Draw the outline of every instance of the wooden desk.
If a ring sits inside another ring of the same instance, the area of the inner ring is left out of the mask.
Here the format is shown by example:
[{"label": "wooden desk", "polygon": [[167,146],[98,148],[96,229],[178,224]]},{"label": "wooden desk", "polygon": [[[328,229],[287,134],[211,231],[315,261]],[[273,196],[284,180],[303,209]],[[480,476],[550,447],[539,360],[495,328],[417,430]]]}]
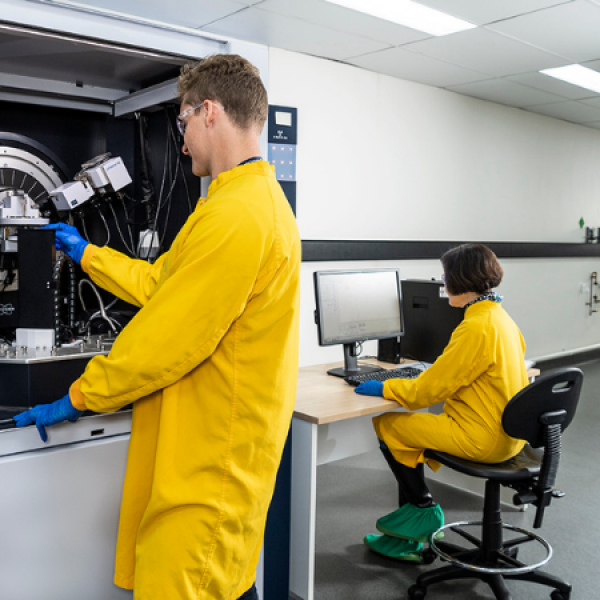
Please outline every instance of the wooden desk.
[{"label": "wooden desk", "polygon": [[[326,370],[340,365],[336,363],[329,365],[316,365],[300,368],[294,417],[312,423],[320,425],[391,410],[399,408],[397,403],[380,397],[363,396],[353,393],[354,388],[345,383],[341,378],[328,375]],[[367,364],[376,364],[385,368],[390,368],[390,363],[380,363],[375,360],[369,360]]]},{"label": "wooden desk", "polygon": [[[293,597],[303,600],[314,600],[316,493],[317,466],[323,464],[378,449],[378,442],[371,423],[372,417],[383,412],[404,410],[395,402],[379,397],[357,395],[352,388],[340,378],[327,375],[327,370],[340,365],[340,363],[302,367],[299,372],[296,405],[292,423],[291,539],[290,552],[290,590]],[[391,364],[369,360],[367,364],[378,364],[385,368],[394,368]],[[530,369],[528,373],[531,379],[540,374],[538,369]],[[442,405],[436,405],[431,412],[439,412]],[[440,479],[441,470],[436,476],[436,480]]]}]

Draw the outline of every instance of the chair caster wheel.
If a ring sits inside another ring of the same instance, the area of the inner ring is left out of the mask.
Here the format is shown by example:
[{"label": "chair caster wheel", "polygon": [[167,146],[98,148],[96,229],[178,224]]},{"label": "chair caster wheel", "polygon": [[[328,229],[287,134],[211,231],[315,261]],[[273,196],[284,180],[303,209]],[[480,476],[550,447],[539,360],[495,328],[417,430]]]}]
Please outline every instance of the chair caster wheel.
[{"label": "chair caster wheel", "polygon": [[561,592],[561,591],[557,589],[552,592],[550,596],[551,600],[569,600],[570,598],[570,592]]},{"label": "chair caster wheel", "polygon": [[421,559],[423,564],[427,565],[432,563],[436,560],[437,556],[435,552],[430,548],[427,548],[422,551]]},{"label": "chair caster wheel", "polygon": [[410,600],[423,600],[426,595],[426,589],[416,584],[411,586],[408,590],[408,595]]}]

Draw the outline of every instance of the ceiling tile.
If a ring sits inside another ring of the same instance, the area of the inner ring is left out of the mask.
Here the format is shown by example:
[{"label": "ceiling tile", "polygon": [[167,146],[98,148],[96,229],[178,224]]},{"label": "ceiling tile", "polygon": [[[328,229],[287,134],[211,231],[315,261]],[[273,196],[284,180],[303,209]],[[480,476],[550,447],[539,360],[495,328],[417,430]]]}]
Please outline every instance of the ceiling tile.
[{"label": "ceiling tile", "polygon": [[270,12],[300,19],[323,26],[368,38],[392,45],[399,45],[431,37],[430,35],[396,24],[330,3],[323,0],[265,0],[257,8]]},{"label": "ceiling tile", "polygon": [[476,24],[480,25],[535,11],[564,3],[570,2],[572,0],[503,0],[499,1],[471,0],[417,0],[421,3],[456,17],[461,18]]},{"label": "ceiling tile", "polygon": [[338,60],[383,49],[390,45],[359,36],[338,31],[297,19],[261,10],[254,6],[202,28],[204,31],[308,54]]},{"label": "ceiling tile", "polygon": [[600,23],[600,6],[581,0],[572,2],[532,14],[517,17],[489,26],[489,29],[508,35],[514,38],[567,58],[571,62],[577,62],[600,59],[600,45],[599,41]]},{"label": "ceiling tile", "polygon": [[545,103],[560,102],[561,98],[558,96],[513,82],[506,79],[493,79],[489,80],[447,87],[447,89],[466,95],[475,97],[499,103],[522,108],[534,105],[540,105]]},{"label": "ceiling tile", "polygon": [[507,77],[511,81],[545,91],[567,99],[577,100],[597,96],[594,92],[565,82],[536,71],[534,72],[521,74]]},{"label": "ceiling tile", "polygon": [[593,60],[591,61],[580,61],[579,65],[580,64],[586,67],[597,71],[600,72],[600,60]]},{"label": "ceiling tile", "polygon": [[537,106],[529,106],[527,110],[541,114],[577,123],[581,123],[592,122],[600,120],[600,108],[596,108],[577,101],[568,101],[551,104],[545,104]]},{"label": "ceiling tile", "polygon": [[128,14],[138,17],[191,28],[197,28],[236,12],[245,9],[246,5],[255,2],[247,2],[243,0],[220,0],[216,3],[212,0],[177,0],[173,3],[156,0],[147,0],[143,2],[136,0],[78,0],[78,4],[105,10]]},{"label": "ceiling tile", "polygon": [[583,100],[581,102],[588,105],[593,106],[599,109],[600,109],[600,97],[594,97],[596,98],[591,98]]},{"label": "ceiling tile", "polygon": [[405,51],[401,48],[392,48],[373,53],[349,59],[345,61],[371,70],[403,79],[434,86],[442,87],[480,80],[488,77],[483,74],[422,55]]},{"label": "ceiling tile", "polygon": [[419,53],[477,71],[498,77],[564,65],[568,63],[562,58],[490,31],[478,28],[442,37],[433,38],[413,43],[403,46],[406,50]]}]

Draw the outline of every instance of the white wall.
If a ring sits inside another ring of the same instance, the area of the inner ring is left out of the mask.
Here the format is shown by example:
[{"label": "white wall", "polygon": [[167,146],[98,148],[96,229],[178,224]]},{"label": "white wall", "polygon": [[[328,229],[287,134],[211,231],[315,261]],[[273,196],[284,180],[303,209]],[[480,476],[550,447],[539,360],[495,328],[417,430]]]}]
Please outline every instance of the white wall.
[{"label": "white wall", "polygon": [[[600,226],[600,132],[591,129],[329,61],[271,48],[269,54],[269,102],[298,107],[297,215],[302,240],[378,239],[383,240],[460,240],[581,242],[584,236],[577,223],[582,215],[589,226]],[[530,359],[600,345],[600,313],[588,316],[587,295],[579,290],[592,271],[600,271],[600,259],[563,259],[504,259],[505,279],[498,291],[505,296],[504,305],[524,332]],[[441,269],[438,261],[412,261],[303,263],[302,278],[301,365],[341,360],[341,347],[319,348],[313,319],[314,301],[312,274],[314,270],[384,266],[400,268],[403,278],[439,278]],[[365,344],[365,353],[374,354],[376,345]]]}]

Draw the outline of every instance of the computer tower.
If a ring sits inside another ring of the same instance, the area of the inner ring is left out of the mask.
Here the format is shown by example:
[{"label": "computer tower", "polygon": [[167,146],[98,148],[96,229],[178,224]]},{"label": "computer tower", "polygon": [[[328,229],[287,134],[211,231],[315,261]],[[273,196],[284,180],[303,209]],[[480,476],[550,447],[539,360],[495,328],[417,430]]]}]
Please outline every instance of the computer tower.
[{"label": "computer tower", "polygon": [[464,309],[450,306],[448,297],[442,282],[434,280],[403,280],[401,284],[405,333],[400,339],[400,353],[402,357],[433,363],[443,352],[449,341],[454,330],[462,320],[464,315]]},{"label": "computer tower", "polygon": [[399,364],[401,361],[401,349],[400,336],[397,337],[378,339],[378,346],[377,359],[382,362],[386,362],[395,364]]}]

